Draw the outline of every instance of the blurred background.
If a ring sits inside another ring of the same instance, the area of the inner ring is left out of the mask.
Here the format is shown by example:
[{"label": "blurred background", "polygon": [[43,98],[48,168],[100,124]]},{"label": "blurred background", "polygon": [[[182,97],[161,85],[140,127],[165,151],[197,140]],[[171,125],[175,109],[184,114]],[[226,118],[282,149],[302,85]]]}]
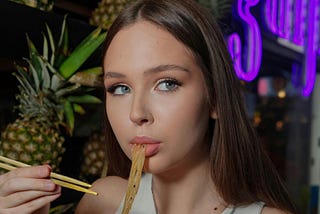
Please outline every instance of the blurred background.
[{"label": "blurred background", "polygon": [[[319,193],[320,175],[320,121],[319,117],[320,99],[320,29],[320,0],[258,0],[254,1],[232,0],[198,0],[201,4],[209,9],[217,18],[225,36],[226,43],[234,60],[237,74],[245,89],[245,97],[249,116],[259,135],[261,141],[288,187],[291,195],[303,213],[320,213]],[[12,123],[18,116],[18,112],[13,109],[17,102],[14,96],[18,93],[17,80],[12,74],[15,70],[14,63],[20,62],[29,55],[26,39],[26,32],[38,48],[42,46],[43,40],[41,32],[45,30],[45,22],[50,26],[54,36],[59,34],[64,15],[68,15],[69,45],[72,49],[90,32],[98,25],[107,30],[117,14],[129,0],[4,0],[0,0],[0,7],[0,60],[0,132],[4,132],[8,124]],[[86,106],[86,115],[76,115],[74,134],[66,137],[65,149],[59,169],[63,174],[83,179],[90,182],[104,175],[107,165],[104,160],[104,139],[103,135],[104,115],[103,104]],[[65,189],[63,197],[54,203],[56,207],[51,213],[63,213],[72,212],[72,206],[82,197],[80,193]],[[92,55],[83,67],[100,66],[101,56],[97,53]],[[103,100],[103,88],[96,87],[95,94]]]}]

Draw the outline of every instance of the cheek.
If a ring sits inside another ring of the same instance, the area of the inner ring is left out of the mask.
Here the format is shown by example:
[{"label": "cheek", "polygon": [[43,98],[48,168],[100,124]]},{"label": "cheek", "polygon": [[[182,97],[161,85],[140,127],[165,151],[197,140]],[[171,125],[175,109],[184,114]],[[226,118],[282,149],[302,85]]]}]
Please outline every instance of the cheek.
[{"label": "cheek", "polygon": [[115,105],[115,103],[111,103],[107,101],[106,102],[106,112],[111,126],[116,137],[119,142],[124,142],[124,139],[122,139],[128,131],[129,130],[127,126],[128,126],[128,117],[126,111],[127,111],[126,108],[122,107],[118,105]]},{"label": "cheek", "polygon": [[106,104],[106,112],[108,116],[109,121],[113,129],[118,129],[117,127],[121,126],[124,120],[124,116],[123,112],[124,110],[123,108],[115,107],[114,104],[111,103],[107,101]]},{"label": "cheek", "polygon": [[183,97],[177,97],[171,102],[167,102],[165,106],[163,105],[157,111],[159,116],[158,119],[163,129],[167,131],[165,134],[171,135],[175,138],[184,138],[178,141],[188,140],[192,135],[191,139],[199,137],[206,131],[206,127],[208,123],[209,117],[209,108],[206,101],[204,97],[198,95]]},{"label": "cheek", "polygon": [[106,107],[106,112],[108,116],[110,123],[112,127],[116,127],[127,124],[128,118],[129,120],[128,115],[130,114],[130,110],[129,106],[131,105],[131,98],[127,96],[123,97],[114,97],[111,95],[107,95],[106,98],[105,109]]},{"label": "cheek", "polygon": [[124,120],[122,118],[116,117],[115,117],[113,113],[110,119],[109,117],[109,121],[111,125],[112,129],[119,144],[119,145],[124,153],[126,154],[126,156],[130,158],[131,154],[131,150],[129,144],[125,143],[127,142],[127,138],[126,137],[128,134],[128,130],[131,130],[128,128],[124,126],[128,123],[123,123]]}]

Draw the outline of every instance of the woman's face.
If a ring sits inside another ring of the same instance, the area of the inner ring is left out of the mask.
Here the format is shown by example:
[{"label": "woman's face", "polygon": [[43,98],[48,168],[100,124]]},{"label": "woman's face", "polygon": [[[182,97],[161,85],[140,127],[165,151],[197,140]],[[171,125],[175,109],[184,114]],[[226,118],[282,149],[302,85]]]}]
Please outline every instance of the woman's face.
[{"label": "woman's face", "polygon": [[143,21],[138,22],[119,31],[112,41],[107,51],[104,61],[106,96],[106,107],[107,115],[116,137],[126,155],[130,158],[132,144],[137,143],[146,144],[146,157],[145,170],[154,173],[169,172],[167,171],[182,169],[207,157],[208,153],[204,142],[204,138],[208,125],[210,114],[206,96],[205,83],[200,68],[189,50],[168,32],[149,22]]}]

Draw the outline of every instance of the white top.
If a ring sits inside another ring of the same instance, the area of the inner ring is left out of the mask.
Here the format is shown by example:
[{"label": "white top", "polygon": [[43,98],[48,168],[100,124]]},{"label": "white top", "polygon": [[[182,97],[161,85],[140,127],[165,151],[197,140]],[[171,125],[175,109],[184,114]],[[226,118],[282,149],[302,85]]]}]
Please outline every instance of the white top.
[{"label": "white top", "polygon": [[[151,191],[152,185],[152,175],[150,174],[146,174],[146,173],[142,175],[140,185],[136,196],[133,203],[132,207],[130,211],[130,214],[156,214],[156,210],[154,200],[153,202],[152,189]],[[232,207],[228,207],[221,213],[224,214],[260,214],[264,204],[263,202],[257,202],[246,206]],[[116,212],[116,214],[121,214],[124,203],[124,197],[119,207]]]}]

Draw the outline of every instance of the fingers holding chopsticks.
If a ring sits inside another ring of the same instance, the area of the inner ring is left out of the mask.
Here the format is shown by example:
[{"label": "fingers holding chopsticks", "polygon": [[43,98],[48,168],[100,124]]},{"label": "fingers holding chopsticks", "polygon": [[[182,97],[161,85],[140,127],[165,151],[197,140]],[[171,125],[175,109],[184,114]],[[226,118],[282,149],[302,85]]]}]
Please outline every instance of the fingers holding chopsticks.
[{"label": "fingers holding chopsticks", "polygon": [[42,165],[44,166],[35,166],[31,168],[29,167],[23,167],[18,170],[13,170],[1,176],[0,177],[0,185],[2,185],[2,183],[11,178],[20,178],[18,177],[27,178],[49,178],[51,171],[51,170],[50,166],[46,165]]},{"label": "fingers holding chopsticks", "polygon": [[19,168],[11,171],[5,174],[0,176],[0,213],[31,213],[45,206],[52,201],[59,197],[61,193],[61,187],[53,183],[50,179],[50,174],[51,170],[49,166],[34,166],[36,167]]},{"label": "fingers holding chopsticks", "polygon": [[[79,191],[95,195],[98,195],[98,193],[93,191],[89,189],[86,189],[91,187],[91,184],[86,183],[82,181],[52,172],[50,175],[51,179],[55,184],[78,191]],[[18,167],[26,168],[24,167],[30,167],[30,165],[11,159],[7,158],[3,156],[0,156],[0,164],[0,168],[2,168],[10,171],[15,169]],[[40,174],[42,173],[44,172],[40,172]]]},{"label": "fingers holding chopsticks", "polygon": [[0,177],[0,196],[4,195],[8,195],[18,191],[36,190],[43,191],[53,191],[57,189],[57,185],[52,181],[51,181],[49,176],[50,174],[50,170],[49,166],[34,166],[36,167],[21,168],[18,170],[13,170],[7,173]]}]

